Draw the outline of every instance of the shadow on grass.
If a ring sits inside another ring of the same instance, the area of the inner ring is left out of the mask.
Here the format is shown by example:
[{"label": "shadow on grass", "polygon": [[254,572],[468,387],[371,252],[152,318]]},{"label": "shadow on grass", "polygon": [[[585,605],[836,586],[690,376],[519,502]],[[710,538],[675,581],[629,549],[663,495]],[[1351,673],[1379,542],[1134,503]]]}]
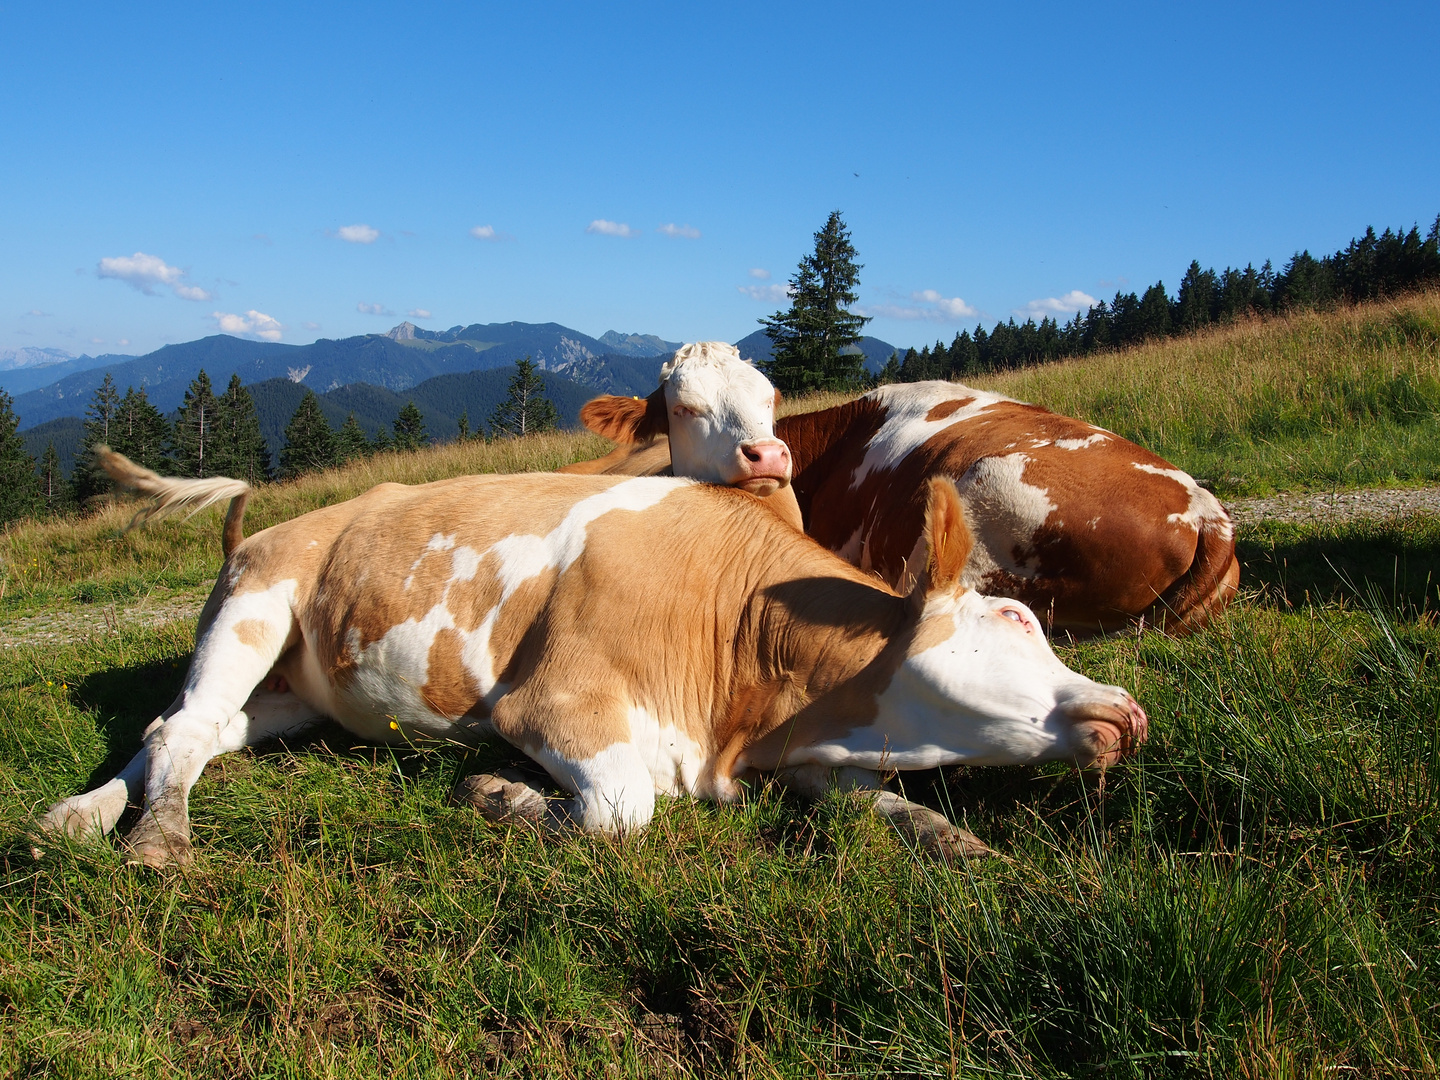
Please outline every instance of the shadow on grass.
[{"label": "shadow on grass", "polygon": [[1259,590],[1262,601],[1287,609],[1313,603],[1341,601],[1352,604],[1363,602],[1370,588],[1394,602],[1402,610],[1418,612],[1440,608],[1440,520],[1414,517],[1406,519],[1370,520],[1336,524],[1266,522],[1242,529],[1236,545],[1242,568],[1242,586]]}]

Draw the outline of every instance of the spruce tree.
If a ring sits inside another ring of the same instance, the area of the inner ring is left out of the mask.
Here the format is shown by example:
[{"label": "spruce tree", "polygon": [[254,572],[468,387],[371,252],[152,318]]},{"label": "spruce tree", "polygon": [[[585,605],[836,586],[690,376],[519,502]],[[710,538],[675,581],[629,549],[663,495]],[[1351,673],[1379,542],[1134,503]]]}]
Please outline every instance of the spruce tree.
[{"label": "spruce tree", "polygon": [[172,434],[171,427],[160,412],[149,401],[144,389],[127,388],[125,396],[120,402],[111,426],[110,446],[144,468],[163,472],[168,465],[167,456]]},{"label": "spruce tree", "polygon": [[428,445],[428,436],[422,415],[413,401],[409,401],[400,411],[392,424],[394,435],[394,449],[398,451],[413,451]]},{"label": "spruce tree", "polygon": [[53,516],[63,513],[73,505],[71,484],[64,474],[53,441],[49,441],[38,468],[39,476],[38,486],[40,505],[46,514]]},{"label": "spruce tree", "polygon": [[773,344],[773,358],[758,365],[783,393],[801,393],[815,389],[847,390],[859,387],[865,380],[862,354],[842,351],[860,341],[864,325],[870,320],[847,310],[858,298],[856,290],[861,268],[839,210],[832,211],[824,227],[814,235],[815,252],[802,258],[795,276],[790,279],[791,309],[760,320]]},{"label": "spruce tree", "polygon": [[7,392],[0,390],[0,526],[30,515],[36,510],[40,495],[36,464],[17,432],[18,420],[13,410],[13,400]]},{"label": "spruce tree", "polygon": [[498,436],[518,436],[554,429],[558,423],[558,414],[553,404],[544,395],[544,382],[528,355],[516,363],[516,373],[510,381],[507,398],[496,407],[489,420],[492,433]]},{"label": "spruce tree", "polygon": [[[219,407],[208,374],[202,369],[187,389],[175,426],[174,443],[174,459],[178,476],[204,478],[222,474],[217,471],[217,451],[224,440],[220,436],[218,419]],[[218,460],[223,464],[223,453]]]},{"label": "spruce tree", "polygon": [[233,374],[227,389],[219,400],[213,466],[215,475],[223,475],[244,480],[253,485],[268,479],[271,464],[269,449],[262,433],[253,399],[243,387],[238,373]]},{"label": "spruce tree", "polygon": [[337,447],[336,454],[337,464],[343,464],[352,460],[368,457],[374,451],[352,411],[337,435]]},{"label": "spruce tree", "polygon": [[457,421],[458,441],[463,442],[468,441],[470,437],[470,430],[468,416],[468,409],[464,409]]},{"label": "spruce tree", "polygon": [[112,485],[108,477],[96,464],[93,451],[96,445],[109,445],[112,438],[111,425],[115,418],[120,396],[112,376],[107,372],[87,407],[81,449],[77,456],[74,471],[75,492],[77,500],[82,501],[111,490]]},{"label": "spruce tree", "polygon": [[290,479],[305,473],[330,467],[336,463],[336,439],[313,391],[308,388],[285,430],[286,444],[280,454],[280,475],[282,479]]}]

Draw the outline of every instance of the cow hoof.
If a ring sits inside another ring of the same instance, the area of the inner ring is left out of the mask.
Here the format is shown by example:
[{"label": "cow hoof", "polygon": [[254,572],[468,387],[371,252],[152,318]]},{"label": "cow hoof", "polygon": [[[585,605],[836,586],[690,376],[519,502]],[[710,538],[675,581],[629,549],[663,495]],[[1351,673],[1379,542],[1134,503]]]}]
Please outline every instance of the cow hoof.
[{"label": "cow hoof", "polygon": [[52,836],[65,836],[78,840],[102,836],[105,832],[98,812],[83,796],[76,796],[56,802],[35,825],[37,838]]},{"label": "cow hoof", "polygon": [[947,823],[947,827],[924,833],[916,833],[917,846],[927,855],[947,864],[991,856],[996,853],[970,831]]},{"label": "cow hoof", "polygon": [[930,857],[948,863],[994,855],[994,851],[967,830],[955,825],[942,814],[890,792],[878,792],[873,797],[873,808],[883,817],[916,849]]},{"label": "cow hoof", "polygon": [[538,825],[545,821],[548,811],[547,802],[543,795],[523,782],[507,780],[504,776],[488,774],[475,774],[461,780],[452,793],[451,800],[454,804],[471,806],[490,822],[497,823],[524,823]]},{"label": "cow hoof", "polygon": [[163,827],[151,814],[146,813],[126,837],[125,846],[127,850],[126,863],[132,866],[143,866],[153,869],[181,868],[190,865],[193,860],[193,852],[187,828]]}]

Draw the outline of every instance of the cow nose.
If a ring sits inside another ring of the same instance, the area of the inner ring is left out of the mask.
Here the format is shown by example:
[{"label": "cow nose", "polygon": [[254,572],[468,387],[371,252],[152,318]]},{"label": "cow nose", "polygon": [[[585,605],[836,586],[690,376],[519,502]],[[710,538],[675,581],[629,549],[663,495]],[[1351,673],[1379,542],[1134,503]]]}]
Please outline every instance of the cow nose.
[{"label": "cow nose", "polygon": [[740,453],[748,464],[751,478],[761,478],[766,477],[782,480],[789,478],[791,469],[790,453],[786,444],[779,440],[759,440],[740,444]]}]

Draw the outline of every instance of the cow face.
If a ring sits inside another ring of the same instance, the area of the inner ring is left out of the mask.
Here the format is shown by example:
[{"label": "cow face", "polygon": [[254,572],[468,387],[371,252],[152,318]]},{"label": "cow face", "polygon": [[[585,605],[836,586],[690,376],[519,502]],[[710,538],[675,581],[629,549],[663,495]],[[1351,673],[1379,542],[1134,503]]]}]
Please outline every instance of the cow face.
[{"label": "cow face", "polygon": [[581,410],[581,420],[591,430],[622,443],[646,443],[663,433],[668,436],[674,474],[745,489],[764,496],[790,484],[791,460],[787,445],[774,436],[774,415],[779,396],[764,375],[740,357],[737,349],[723,342],[701,342],[686,345],[661,369],[661,386],[645,400],[610,396],[592,400]]},{"label": "cow face", "polygon": [[1016,600],[983,596],[960,583],[973,544],[958,495],[951,481],[939,479],[930,482],[926,532],[928,560],[908,601],[914,622],[903,658],[877,699],[875,721],[815,750],[809,760],[884,769],[919,769],[954,763],[993,765],[1069,759],[1083,766],[1107,766],[1137,747],[1147,736],[1147,715],[1124,689],[1095,682],[1066,667],[1052,651],[1032,610]]}]

